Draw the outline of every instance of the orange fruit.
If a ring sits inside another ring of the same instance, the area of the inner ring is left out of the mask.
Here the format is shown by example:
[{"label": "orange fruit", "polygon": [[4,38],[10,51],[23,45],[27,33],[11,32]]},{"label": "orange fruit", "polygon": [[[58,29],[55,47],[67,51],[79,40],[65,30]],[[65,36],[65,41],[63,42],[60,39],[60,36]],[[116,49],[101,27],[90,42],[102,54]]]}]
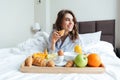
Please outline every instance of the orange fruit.
[{"label": "orange fruit", "polygon": [[99,67],[101,64],[101,59],[99,55],[95,53],[92,53],[88,55],[88,66],[95,67]]},{"label": "orange fruit", "polygon": [[82,54],[82,50],[81,46],[77,45],[75,45],[74,49],[74,53],[75,52],[79,54]]}]

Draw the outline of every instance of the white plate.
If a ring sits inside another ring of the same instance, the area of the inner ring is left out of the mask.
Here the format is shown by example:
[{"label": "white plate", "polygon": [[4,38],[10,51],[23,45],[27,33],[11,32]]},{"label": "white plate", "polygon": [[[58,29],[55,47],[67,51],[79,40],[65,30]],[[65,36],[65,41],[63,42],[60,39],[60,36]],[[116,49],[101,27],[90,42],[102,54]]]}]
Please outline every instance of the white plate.
[{"label": "white plate", "polygon": [[57,62],[55,62],[55,65],[61,67],[63,66],[68,62],[64,61],[59,63]]},{"label": "white plate", "polygon": [[77,55],[77,53],[73,52],[64,52],[64,58],[66,61],[70,60],[74,60]]}]

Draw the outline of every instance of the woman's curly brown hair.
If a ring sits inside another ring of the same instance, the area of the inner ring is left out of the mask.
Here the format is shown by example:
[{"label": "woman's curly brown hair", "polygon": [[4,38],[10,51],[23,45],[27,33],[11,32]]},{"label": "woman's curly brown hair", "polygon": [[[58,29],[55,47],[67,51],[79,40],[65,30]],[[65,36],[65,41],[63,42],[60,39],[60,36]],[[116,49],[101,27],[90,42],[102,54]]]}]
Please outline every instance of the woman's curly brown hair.
[{"label": "woman's curly brown hair", "polygon": [[72,11],[68,10],[62,10],[57,14],[57,18],[55,23],[54,28],[55,29],[59,31],[60,30],[62,30],[61,23],[62,25],[62,21],[64,17],[67,13],[71,14],[73,17],[74,26],[72,31],[70,33],[69,31],[69,36],[72,41],[74,42],[78,37],[78,26],[76,18]]}]

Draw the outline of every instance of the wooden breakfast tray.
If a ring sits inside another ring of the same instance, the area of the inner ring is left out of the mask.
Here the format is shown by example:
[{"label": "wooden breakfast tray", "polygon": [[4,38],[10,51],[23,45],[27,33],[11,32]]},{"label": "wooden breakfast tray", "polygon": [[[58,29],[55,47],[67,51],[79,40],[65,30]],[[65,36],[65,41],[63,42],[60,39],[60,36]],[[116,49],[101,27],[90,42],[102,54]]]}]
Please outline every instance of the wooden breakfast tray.
[{"label": "wooden breakfast tray", "polygon": [[34,66],[28,67],[23,65],[25,64],[23,63],[20,68],[20,71],[24,73],[84,73],[88,74],[91,73],[89,74],[103,73],[105,70],[105,68],[103,64],[100,65],[100,67],[86,67],[82,68],[74,67],[42,67]]}]

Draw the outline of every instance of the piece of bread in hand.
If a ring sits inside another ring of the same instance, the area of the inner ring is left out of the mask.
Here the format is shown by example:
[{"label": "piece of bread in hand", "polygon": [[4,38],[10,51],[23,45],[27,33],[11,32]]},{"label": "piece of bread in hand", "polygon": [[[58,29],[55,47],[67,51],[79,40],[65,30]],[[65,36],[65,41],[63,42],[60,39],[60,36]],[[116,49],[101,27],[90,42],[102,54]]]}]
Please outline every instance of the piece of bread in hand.
[{"label": "piece of bread in hand", "polygon": [[61,30],[57,32],[59,33],[58,34],[61,36],[63,36],[65,32],[65,30]]},{"label": "piece of bread in hand", "polygon": [[31,67],[32,65],[33,60],[32,56],[28,56],[30,57],[26,58],[25,62],[25,66]]}]

